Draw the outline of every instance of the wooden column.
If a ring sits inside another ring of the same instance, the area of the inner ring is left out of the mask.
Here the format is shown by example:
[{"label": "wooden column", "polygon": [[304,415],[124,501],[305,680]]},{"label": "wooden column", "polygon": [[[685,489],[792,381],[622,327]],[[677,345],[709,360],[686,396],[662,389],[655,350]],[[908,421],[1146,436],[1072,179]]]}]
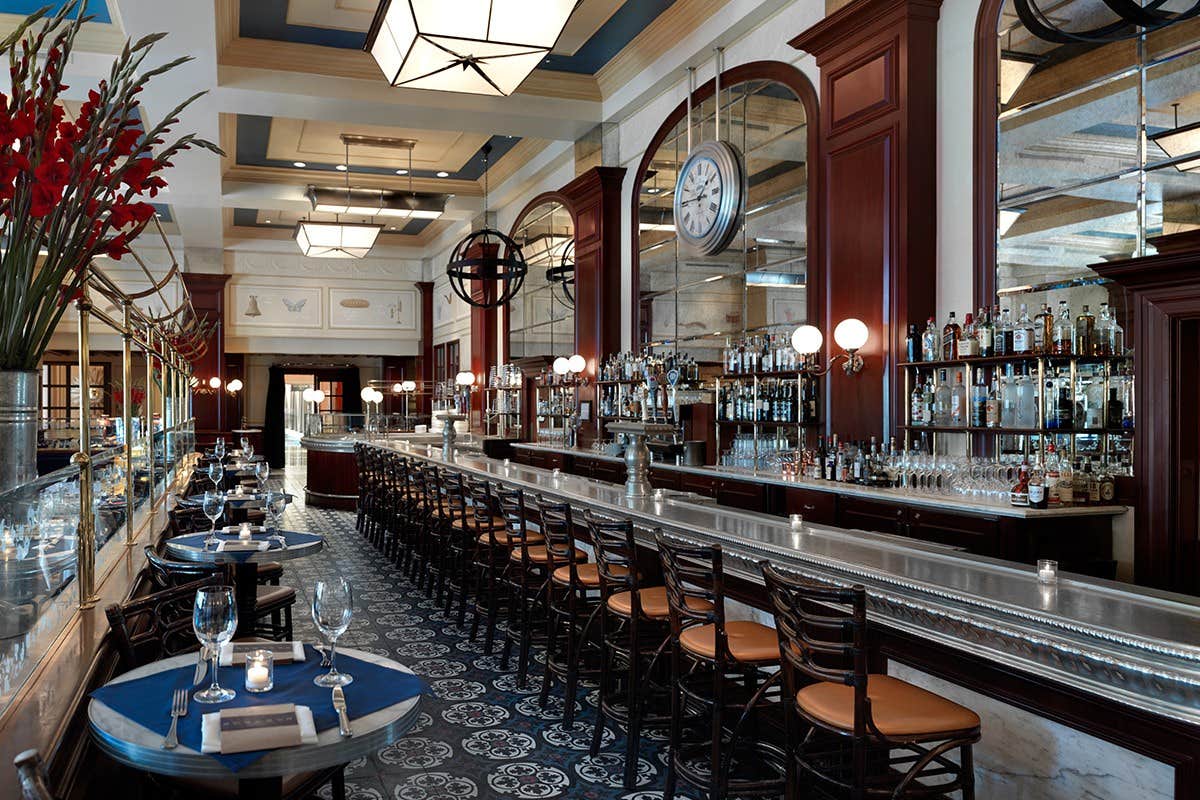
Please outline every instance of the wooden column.
[{"label": "wooden column", "polygon": [[855,0],[789,42],[794,47],[814,55],[821,72],[820,181],[821,226],[818,262],[810,267],[810,286],[820,291],[827,355],[837,355],[832,329],[844,318],[857,317],[867,324],[871,335],[862,353],[867,363],[862,374],[849,378],[836,368],[825,381],[828,429],[850,439],[894,432],[904,400],[896,365],[902,358],[907,323],[922,322],[936,310],[936,35],[940,0]]},{"label": "wooden column", "polygon": [[1129,293],[1133,324],[1126,329],[1127,343],[1134,346],[1135,415],[1134,480],[1137,488],[1134,571],[1136,583],[1192,594],[1200,593],[1200,427],[1195,406],[1200,384],[1200,234],[1193,232],[1153,239],[1158,255],[1090,265],[1097,273],[1122,285]]},{"label": "wooden column", "polygon": [[201,445],[210,443],[223,434],[229,442],[229,430],[237,425],[230,424],[224,386],[231,377],[227,374],[224,349],[224,288],[230,276],[223,274],[193,273],[182,273],[183,281],[191,296],[192,303],[198,315],[215,324],[208,340],[208,348],[204,354],[193,362],[194,375],[198,378],[202,389],[206,389],[208,381],[215,376],[221,379],[221,389],[214,393],[198,393],[194,395],[193,404],[197,441]]},{"label": "wooden column", "polygon": [[433,371],[433,282],[418,282],[414,284],[420,295],[420,320],[421,330],[419,355],[416,366],[418,389],[415,408],[411,413],[427,416],[431,414]]}]

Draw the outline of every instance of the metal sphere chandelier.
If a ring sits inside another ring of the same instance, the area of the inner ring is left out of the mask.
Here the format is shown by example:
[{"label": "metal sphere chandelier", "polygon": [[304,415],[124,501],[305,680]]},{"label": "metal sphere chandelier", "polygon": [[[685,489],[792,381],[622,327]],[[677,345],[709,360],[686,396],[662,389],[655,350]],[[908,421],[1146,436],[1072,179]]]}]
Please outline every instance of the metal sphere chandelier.
[{"label": "metal sphere chandelier", "polygon": [[1084,30],[1070,31],[1059,28],[1051,18],[1031,0],[1014,0],[1015,11],[1025,28],[1036,37],[1045,41],[1059,44],[1112,42],[1133,38],[1196,17],[1200,14],[1200,1],[1181,11],[1169,11],[1161,10],[1169,0],[1148,0],[1144,5],[1130,0],[1103,0],[1104,4],[1116,17],[1106,24]]},{"label": "metal sphere chandelier", "polygon": [[[488,166],[491,144],[485,144],[483,150],[485,190],[484,201],[484,227],[469,234],[455,246],[445,269],[454,293],[468,305],[480,308],[491,308],[507,304],[520,290],[529,271],[524,255],[519,245],[505,234],[487,226]],[[482,292],[478,297],[472,290],[472,281],[481,284]]]},{"label": "metal sphere chandelier", "polygon": [[[546,269],[546,280],[552,287],[558,287],[563,298],[559,301],[568,307],[575,308],[575,243],[573,237],[564,247],[559,263]],[[554,293],[554,298],[559,299],[558,293]]]}]

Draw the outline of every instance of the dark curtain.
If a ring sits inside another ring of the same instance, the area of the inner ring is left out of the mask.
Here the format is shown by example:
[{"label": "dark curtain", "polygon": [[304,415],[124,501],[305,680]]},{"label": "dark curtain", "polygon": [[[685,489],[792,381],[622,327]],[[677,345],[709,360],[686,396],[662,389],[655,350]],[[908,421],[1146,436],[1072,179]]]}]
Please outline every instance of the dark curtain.
[{"label": "dark curtain", "polygon": [[339,379],[343,385],[343,411],[348,414],[362,414],[362,408],[361,387],[359,369],[355,367],[348,367],[341,370]]},{"label": "dark curtain", "polygon": [[269,376],[264,415],[263,436],[266,459],[272,468],[283,468],[285,461],[285,419],[284,398],[285,394],[284,367],[272,366],[269,370]]}]

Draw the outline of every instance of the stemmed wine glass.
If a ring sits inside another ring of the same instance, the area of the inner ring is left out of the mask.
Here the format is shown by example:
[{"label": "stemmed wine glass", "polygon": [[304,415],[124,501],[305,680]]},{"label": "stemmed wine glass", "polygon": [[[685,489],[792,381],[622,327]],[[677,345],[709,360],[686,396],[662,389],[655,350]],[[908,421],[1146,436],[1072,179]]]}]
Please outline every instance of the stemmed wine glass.
[{"label": "stemmed wine glass", "polygon": [[252,447],[247,436],[242,436],[240,439],[240,445],[244,455],[248,459],[251,452],[252,454]]},{"label": "stemmed wine glass", "polygon": [[270,468],[268,463],[264,460],[256,463],[254,467],[254,473],[259,485],[260,492],[265,492],[267,488],[267,483],[270,473]]},{"label": "stemmed wine glass", "polygon": [[351,675],[337,671],[335,658],[336,642],[348,627],[353,613],[352,590],[348,581],[343,576],[327,581],[317,581],[312,598],[312,615],[315,625],[330,642],[329,657],[330,671],[313,679],[315,685],[327,688],[346,685],[354,681]]},{"label": "stemmed wine glass", "polygon": [[223,437],[218,437],[215,442],[213,452],[218,461],[223,462],[226,452],[225,442]]},{"label": "stemmed wine glass", "polygon": [[265,499],[265,505],[270,527],[270,540],[279,542],[281,547],[286,546],[286,539],[279,530],[282,517],[286,509],[287,501],[286,494],[279,492],[268,492]]},{"label": "stemmed wine glass", "polygon": [[220,491],[221,484],[224,476],[224,468],[220,461],[212,461],[207,468],[207,476],[213,482],[215,491]]},{"label": "stemmed wine glass", "polygon": [[210,521],[211,525],[209,533],[204,542],[205,549],[216,545],[215,525],[217,520],[223,515],[225,503],[225,497],[223,493],[206,491],[204,497],[202,506],[203,512]]},{"label": "stemmed wine glass", "polygon": [[227,702],[237,696],[234,690],[220,687],[218,679],[221,646],[232,639],[237,626],[237,610],[233,588],[228,586],[213,586],[199,589],[195,597],[193,613],[193,629],[197,638],[206,649],[212,660],[211,668],[212,682],[208,688],[197,692],[193,697],[197,702],[210,704]]}]

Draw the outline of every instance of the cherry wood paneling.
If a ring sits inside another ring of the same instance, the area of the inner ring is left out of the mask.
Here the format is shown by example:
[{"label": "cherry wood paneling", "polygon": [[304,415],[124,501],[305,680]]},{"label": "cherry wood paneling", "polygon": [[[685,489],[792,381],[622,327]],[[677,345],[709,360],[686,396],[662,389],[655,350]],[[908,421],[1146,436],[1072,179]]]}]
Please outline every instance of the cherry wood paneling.
[{"label": "cherry wood paneling", "polygon": [[417,380],[419,388],[415,413],[422,415],[430,415],[432,406],[432,389],[434,364],[433,347],[433,282],[418,282],[414,284],[420,294],[421,322],[420,355],[417,362]]},{"label": "cherry wood paneling", "polygon": [[617,352],[621,345],[621,265],[620,250],[621,228],[620,194],[625,168],[595,166],[563,187],[561,191],[573,216],[575,235],[576,351],[587,360],[586,375],[594,379],[599,361],[607,354]]},{"label": "cherry wood paneling", "polygon": [[[224,388],[228,379],[225,368],[224,329],[225,286],[230,276],[222,274],[186,273],[180,274],[190,294],[193,307],[198,315],[211,323],[215,323],[208,340],[208,347],[204,354],[192,362],[194,373],[203,385],[214,376],[220,378]],[[193,409],[197,438],[202,443],[212,441],[216,436],[225,435],[231,427],[225,400],[226,393],[223,388],[219,392],[208,394],[195,394],[193,398]]]},{"label": "cherry wood paneling", "polygon": [[869,325],[870,337],[862,353],[866,362],[863,373],[848,378],[835,370],[825,384],[828,430],[852,438],[891,434],[899,420],[901,382],[895,366],[903,350],[906,325],[932,315],[936,298],[936,138],[936,55],[939,0],[855,0],[791,40],[790,45],[813,55],[821,72],[822,121],[819,146],[822,170],[820,270],[810,270],[809,284],[823,309],[827,357],[837,353],[831,330],[842,319],[855,316]]}]

